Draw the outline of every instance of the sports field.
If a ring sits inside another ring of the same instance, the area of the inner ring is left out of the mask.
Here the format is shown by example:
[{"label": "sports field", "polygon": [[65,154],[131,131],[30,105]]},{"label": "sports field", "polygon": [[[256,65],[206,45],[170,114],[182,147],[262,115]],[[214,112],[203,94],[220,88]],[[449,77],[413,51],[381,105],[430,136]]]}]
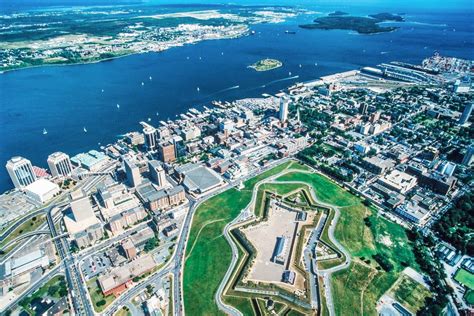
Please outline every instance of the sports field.
[{"label": "sports field", "polygon": [[470,289],[470,290],[474,290],[474,274],[473,274],[468,271],[464,269],[460,269],[456,272],[455,279],[456,281],[464,285]]}]

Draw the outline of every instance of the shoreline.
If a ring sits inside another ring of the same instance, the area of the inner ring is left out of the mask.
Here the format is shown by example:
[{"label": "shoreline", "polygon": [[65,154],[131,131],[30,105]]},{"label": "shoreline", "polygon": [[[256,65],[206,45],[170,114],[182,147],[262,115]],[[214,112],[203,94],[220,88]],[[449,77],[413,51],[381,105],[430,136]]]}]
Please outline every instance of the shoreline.
[{"label": "shoreline", "polygon": [[43,67],[51,67],[58,66],[62,67],[67,66],[76,66],[94,64],[108,61],[112,61],[120,58],[127,57],[135,55],[140,55],[150,53],[161,53],[172,49],[189,45],[195,45],[206,41],[221,40],[228,40],[241,38],[249,35],[249,30],[238,36],[218,38],[198,40],[194,42],[180,44],[171,46],[165,49],[157,51],[153,51],[133,52],[125,54],[107,58],[90,61],[83,61],[75,63],[48,63],[37,65],[33,65],[15,68],[4,70],[0,70],[0,75],[2,75],[16,71],[18,71]]}]

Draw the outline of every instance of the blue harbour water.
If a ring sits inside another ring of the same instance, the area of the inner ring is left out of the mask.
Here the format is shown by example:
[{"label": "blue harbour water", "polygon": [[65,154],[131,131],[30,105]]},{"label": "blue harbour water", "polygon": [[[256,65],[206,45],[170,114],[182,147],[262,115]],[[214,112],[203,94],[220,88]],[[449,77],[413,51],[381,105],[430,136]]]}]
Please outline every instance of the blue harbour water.
[{"label": "blue harbour water", "polygon": [[[257,97],[264,93],[274,93],[294,83],[314,79],[320,76],[396,60],[413,63],[417,63],[437,51],[444,55],[474,59],[474,27],[471,19],[474,9],[447,8],[440,10],[407,9],[393,7],[390,12],[404,12],[407,22],[399,24],[401,28],[395,32],[373,35],[359,35],[346,31],[303,30],[297,24],[311,22],[318,14],[304,14],[280,24],[251,25],[256,35],[229,40],[206,41],[193,45],[174,48],[161,53],[150,53],[130,56],[93,64],[31,68],[0,74],[0,192],[10,189],[12,185],[3,166],[11,156],[20,155],[29,158],[35,165],[46,167],[47,156],[54,151],[62,151],[72,155],[110,143],[126,132],[140,129],[139,121],[151,119],[151,124],[158,125],[159,120],[172,118],[192,107],[208,104],[213,100],[232,100],[247,97]],[[326,13],[339,9],[355,14],[367,14],[381,12],[382,8],[373,9],[369,0],[366,4],[353,7],[333,7],[329,5],[310,7],[314,11]],[[284,67],[266,72],[256,72],[246,66],[266,57],[281,60]],[[297,31],[295,35],[285,34],[285,30]],[[43,128],[49,132],[43,136]]]}]

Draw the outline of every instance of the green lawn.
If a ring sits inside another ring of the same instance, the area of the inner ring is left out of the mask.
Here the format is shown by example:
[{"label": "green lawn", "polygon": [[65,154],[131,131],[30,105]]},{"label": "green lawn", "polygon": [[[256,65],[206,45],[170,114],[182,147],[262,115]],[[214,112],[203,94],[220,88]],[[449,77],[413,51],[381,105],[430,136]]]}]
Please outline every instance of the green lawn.
[{"label": "green lawn", "polygon": [[456,281],[464,285],[470,289],[470,290],[474,290],[474,274],[473,274],[468,271],[464,269],[460,269],[456,272],[455,279]]},{"label": "green lawn", "polygon": [[114,314],[114,316],[132,316],[132,314],[128,308],[128,307],[125,306],[123,307]]},{"label": "green lawn", "polygon": [[474,290],[468,290],[465,295],[465,297],[464,297],[467,303],[472,306],[474,305]]},{"label": "green lawn", "polygon": [[390,291],[391,296],[393,297],[408,309],[415,314],[424,307],[425,299],[431,295],[430,291],[426,287],[412,279],[408,275],[402,274]]},{"label": "green lawn", "polygon": [[[281,171],[295,163],[287,162],[244,182],[245,188],[239,191],[235,189],[230,189],[202,203],[197,210],[194,216],[187,246],[183,280],[184,288],[184,301],[186,313],[190,315],[221,315],[214,301],[214,296],[221,281],[230,263],[232,254],[230,247],[222,234],[225,225],[238,215],[243,208],[250,202],[254,186],[260,181]],[[240,300],[236,303],[243,304],[248,308],[247,300]]]},{"label": "green lawn", "polygon": [[[25,222],[21,225],[16,228],[11,234],[0,243],[0,248],[7,244],[12,240],[13,240],[23,234],[36,230],[40,225],[44,223],[46,219],[44,215],[39,215],[33,217]],[[6,253],[12,249],[5,249]]]},{"label": "green lawn", "polygon": [[115,300],[115,296],[113,295],[104,296],[101,290],[97,280],[97,277],[95,277],[86,282],[87,286],[94,309],[97,312],[101,312]]},{"label": "green lawn", "polygon": [[[277,179],[281,181],[303,181],[313,186],[319,201],[340,207],[341,215],[335,229],[335,237],[349,252],[353,258],[359,258],[351,264],[349,268],[334,274],[332,278],[333,286],[333,296],[337,298],[335,306],[336,314],[341,315],[348,311],[354,311],[354,315],[376,315],[375,305],[380,296],[394,284],[405,265],[418,269],[411,247],[405,232],[404,228],[381,217],[373,210],[366,207],[360,198],[345,190],[323,175],[292,172]],[[395,268],[389,273],[376,270],[377,266],[371,257],[378,253],[389,259]],[[370,227],[363,221],[366,217],[370,219]],[[371,260],[368,265],[362,262],[361,257],[365,260]]]}]

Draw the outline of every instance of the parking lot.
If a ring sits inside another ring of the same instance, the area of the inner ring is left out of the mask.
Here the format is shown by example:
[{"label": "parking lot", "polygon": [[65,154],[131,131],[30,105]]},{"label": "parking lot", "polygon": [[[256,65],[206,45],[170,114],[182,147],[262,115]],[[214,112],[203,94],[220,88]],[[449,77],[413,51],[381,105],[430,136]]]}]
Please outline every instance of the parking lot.
[{"label": "parking lot", "polygon": [[106,257],[104,253],[99,253],[85,259],[83,264],[81,266],[82,271],[86,279],[90,279],[110,268],[111,264],[110,258]]}]

